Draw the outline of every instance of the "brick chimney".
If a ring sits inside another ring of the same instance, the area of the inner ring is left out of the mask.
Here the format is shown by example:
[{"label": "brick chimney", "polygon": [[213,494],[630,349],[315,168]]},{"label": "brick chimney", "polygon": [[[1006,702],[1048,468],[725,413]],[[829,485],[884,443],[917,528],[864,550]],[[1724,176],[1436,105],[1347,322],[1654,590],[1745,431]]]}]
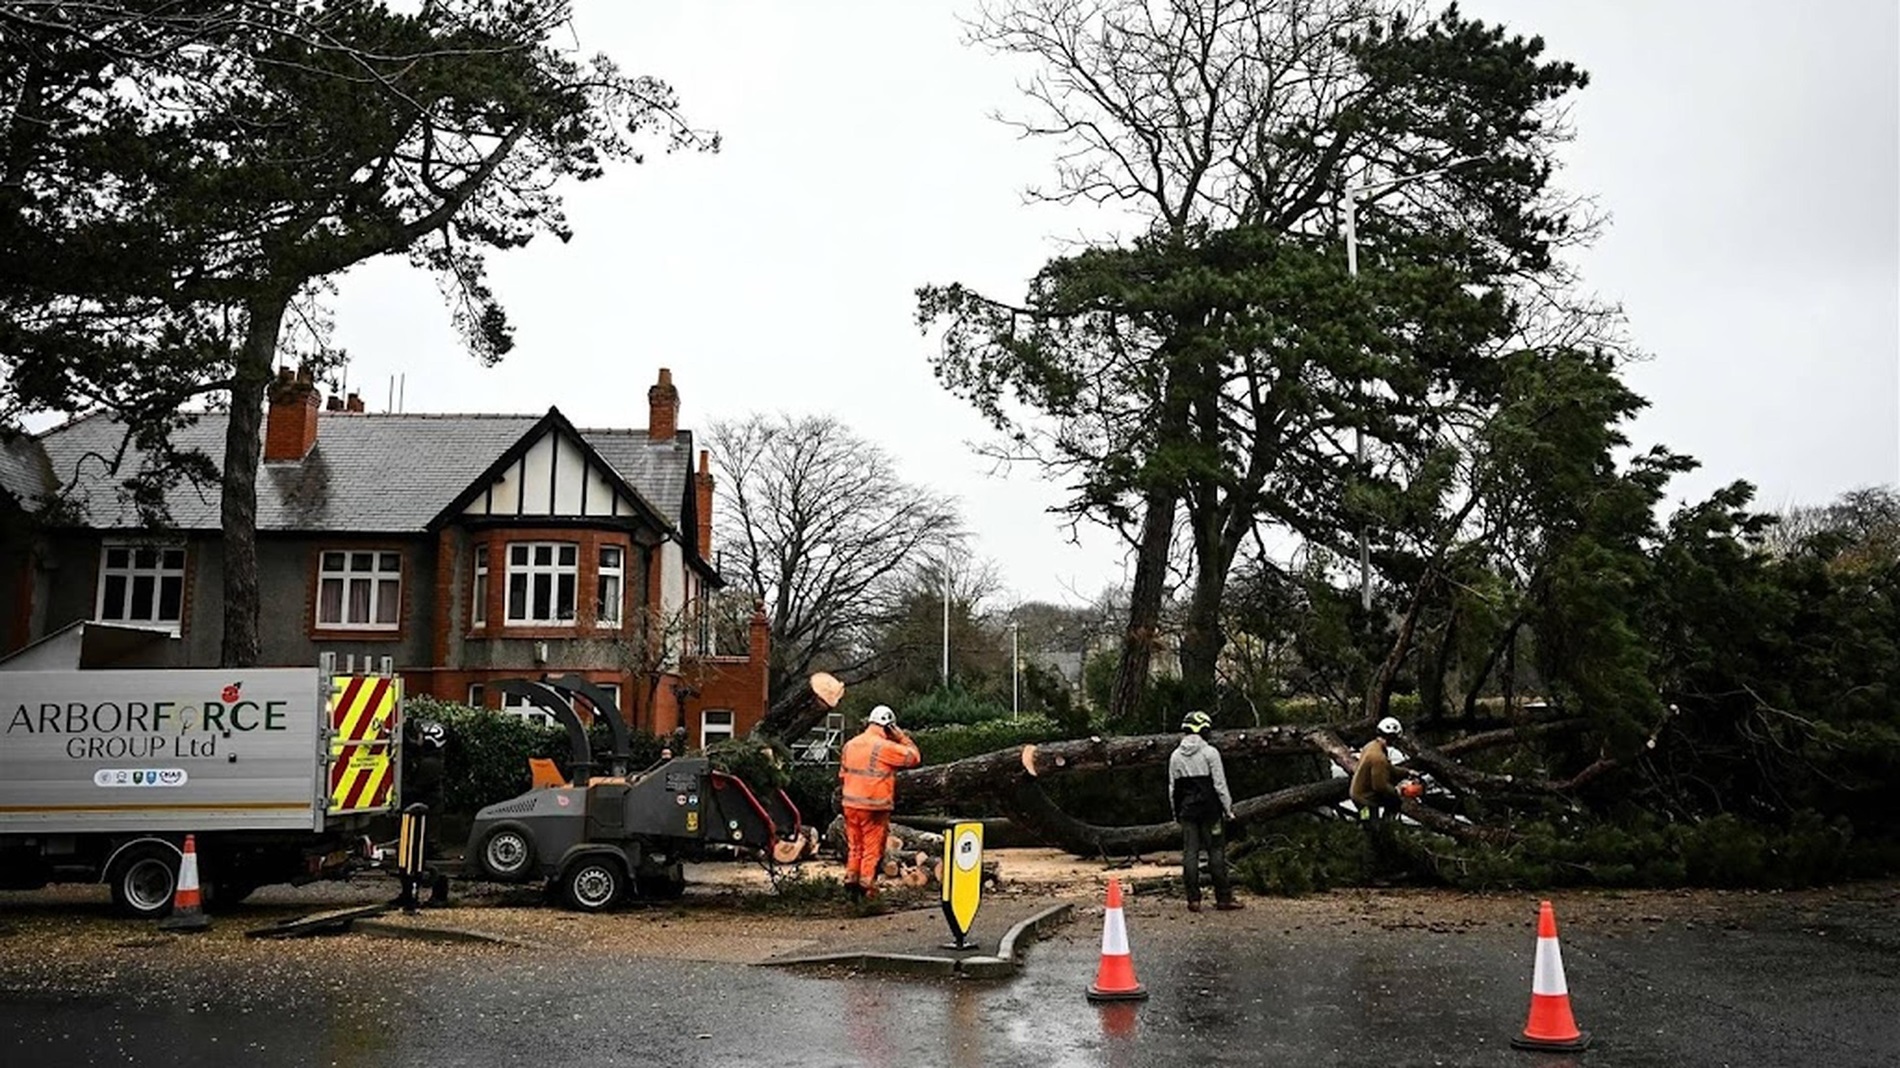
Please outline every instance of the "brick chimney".
[{"label": "brick chimney", "polygon": [[648,426],[649,440],[656,442],[670,442],[674,440],[678,429],[679,394],[672,382],[670,369],[660,368],[658,382],[648,390],[650,413]]},{"label": "brick chimney", "polygon": [[759,708],[763,710],[770,708],[769,680],[770,676],[770,653],[771,641],[770,624],[762,601],[755,601],[754,610],[749,622],[748,667],[753,673],[759,696]]},{"label": "brick chimney", "polygon": [[366,409],[360,393],[353,391],[348,394],[344,410],[350,413],[364,413]]},{"label": "brick chimney", "polygon": [[712,528],[714,485],[714,478],[709,469],[709,451],[701,450],[699,454],[698,470],[695,476],[697,550],[701,559],[710,562],[712,558]]},{"label": "brick chimney", "polygon": [[268,405],[263,457],[266,462],[300,462],[314,445],[317,437],[317,423],[321,402],[309,370],[294,372],[288,367],[281,367],[275,379],[267,389]]}]

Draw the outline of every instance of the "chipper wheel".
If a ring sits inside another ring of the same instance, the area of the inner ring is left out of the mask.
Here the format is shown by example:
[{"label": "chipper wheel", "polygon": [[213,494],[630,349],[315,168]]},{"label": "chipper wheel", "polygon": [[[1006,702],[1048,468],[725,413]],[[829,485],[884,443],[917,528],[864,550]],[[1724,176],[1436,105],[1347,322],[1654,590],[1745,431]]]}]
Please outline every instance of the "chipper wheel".
[{"label": "chipper wheel", "polygon": [[584,857],[570,864],[560,880],[563,897],[569,907],[581,912],[599,912],[607,910],[617,903],[624,894],[627,880],[625,871],[619,861],[609,856],[600,855]]}]

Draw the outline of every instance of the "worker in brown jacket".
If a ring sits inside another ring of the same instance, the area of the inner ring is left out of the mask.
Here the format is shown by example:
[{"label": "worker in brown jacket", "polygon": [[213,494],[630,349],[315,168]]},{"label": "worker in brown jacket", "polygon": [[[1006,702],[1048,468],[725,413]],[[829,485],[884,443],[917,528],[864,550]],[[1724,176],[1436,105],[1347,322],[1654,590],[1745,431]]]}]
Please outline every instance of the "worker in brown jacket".
[{"label": "worker in brown jacket", "polygon": [[881,704],[871,711],[865,730],[845,743],[841,757],[842,802],[848,850],[845,880],[848,892],[874,900],[894,803],[896,772],[920,764],[920,753],[909,735],[896,725],[894,711]]}]

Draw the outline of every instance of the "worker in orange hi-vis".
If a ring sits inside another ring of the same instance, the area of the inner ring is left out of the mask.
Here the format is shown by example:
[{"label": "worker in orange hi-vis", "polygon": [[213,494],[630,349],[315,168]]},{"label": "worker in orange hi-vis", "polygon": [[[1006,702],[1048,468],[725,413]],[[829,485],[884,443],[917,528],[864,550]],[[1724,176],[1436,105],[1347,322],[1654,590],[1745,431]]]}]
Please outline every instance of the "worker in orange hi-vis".
[{"label": "worker in orange hi-vis", "polygon": [[842,803],[848,849],[845,881],[850,894],[874,900],[894,803],[896,772],[920,764],[920,752],[908,734],[896,725],[894,711],[881,704],[871,711],[865,730],[845,743],[841,756]]}]

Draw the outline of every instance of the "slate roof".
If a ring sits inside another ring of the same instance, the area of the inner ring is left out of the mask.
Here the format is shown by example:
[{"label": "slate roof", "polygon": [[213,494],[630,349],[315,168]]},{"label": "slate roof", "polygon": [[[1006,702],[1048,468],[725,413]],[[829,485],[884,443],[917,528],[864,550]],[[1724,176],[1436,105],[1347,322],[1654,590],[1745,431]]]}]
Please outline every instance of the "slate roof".
[{"label": "slate roof", "polygon": [[[317,442],[301,463],[260,463],[258,478],[258,530],[265,531],[419,532],[543,417],[536,415],[403,414],[325,412],[319,414]],[[81,481],[71,497],[97,529],[125,529],[139,526],[135,509],[117,499],[116,478],[99,474],[99,462],[85,459],[89,453],[110,457],[119,445],[124,426],[97,413],[43,433],[37,439],[52,477],[65,482],[81,469],[93,475]],[[649,443],[644,429],[580,430],[581,434],[662,517],[680,531],[692,446],[688,431],[666,444]],[[185,530],[219,529],[219,487],[184,484],[171,490],[168,501],[174,525]],[[226,429],[225,413],[206,413],[193,425],[174,431],[173,442],[181,449],[199,449],[219,465]]]},{"label": "slate roof", "polygon": [[39,497],[51,488],[50,474],[44,453],[32,438],[23,434],[9,434],[0,431],[0,491],[12,497],[16,505],[24,509],[32,509]]}]

